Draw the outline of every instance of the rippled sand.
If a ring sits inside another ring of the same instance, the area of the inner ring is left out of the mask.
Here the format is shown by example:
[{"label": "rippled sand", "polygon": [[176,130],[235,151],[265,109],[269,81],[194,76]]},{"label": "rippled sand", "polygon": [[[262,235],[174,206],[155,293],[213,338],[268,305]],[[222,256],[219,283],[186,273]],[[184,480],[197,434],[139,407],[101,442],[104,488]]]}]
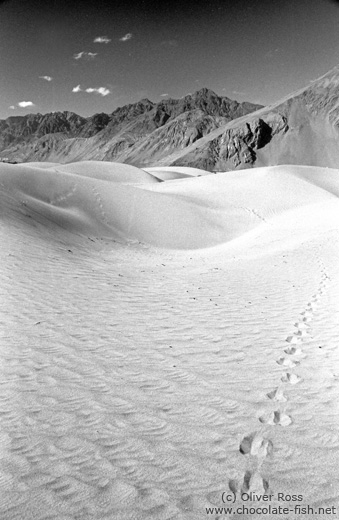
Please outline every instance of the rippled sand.
[{"label": "rippled sand", "polygon": [[[174,180],[161,183],[144,171],[142,179],[130,170],[107,170],[75,170],[74,165],[41,167],[5,165],[0,172],[0,333],[0,520],[53,520],[150,519],[259,518],[263,515],[229,514],[207,514],[206,508],[222,507],[222,492],[235,493],[238,507],[242,505],[241,493],[272,494],[271,506],[279,506],[278,493],[303,495],[302,506],[339,507],[339,319],[339,202],[339,171],[322,169],[284,167],[247,172]],[[182,249],[182,234],[191,248]],[[286,518],[313,518],[290,513]],[[150,207],[156,214],[148,227]]]}]

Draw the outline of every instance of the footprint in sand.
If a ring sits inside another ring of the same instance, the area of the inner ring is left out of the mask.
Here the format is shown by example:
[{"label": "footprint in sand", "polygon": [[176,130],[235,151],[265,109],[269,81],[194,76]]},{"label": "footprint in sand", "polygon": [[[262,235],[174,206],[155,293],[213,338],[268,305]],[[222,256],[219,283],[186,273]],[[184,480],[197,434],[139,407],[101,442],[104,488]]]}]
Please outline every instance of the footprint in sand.
[{"label": "footprint in sand", "polygon": [[246,471],[244,476],[242,488],[242,492],[248,492],[250,489],[250,484],[252,476],[252,472],[250,471]]},{"label": "footprint in sand", "polygon": [[286,402],[287,400],[288,399],[284,396],[282,388],[278,388],[280,387],[277,388],[266,394],[268,398],[274,401],[282,402]]},{"label": "footprint in sand", "polygon": [[304,320],[302,320],[297,322],[293,325],[299,330],[308,330],[310,329],[310,325]]},{"label": "footprint in sand", "polygon": [[277,360],[277,364],[289,368],[293,368],[300,364],[300,362],[299,361],[295,361],[289,358],[282,357]]},{"label": "footprint in sand", "polygon": [[253,492],[257,494],[266,494],[269,488],[269,482],[261,477],[258,473],[254,473],[250,471],[246,471],[243,481],[242,489],[242,493]]},{"label": "footprint in sand", "polygon": [[308,337],[310,336],[310,332],[309,332],[308,328],[302,328],[293,334],[298,338],[303,338]]},{"label": "footprint in sand", "polygon": [[295,347],[289,347],[285,349],[284,348],[284,352],[289,355],[294,355],[299,356],[303,354],[303,352],[301,348]]},{"label": "footprint in sand", "polygon": [[229,489],[236,495],[238,491],[238,484],[236,480],[234,479],[230,479],[228,485],[229,485]]},{"label": "footprint in sand", "polygon": [[291,417],[286,414],[279,411],[275,411],[271,413],[260,417],[259,416],[259,421],[262,423],[270,425],[277,425],[284,426],[284,427],[289,425],[293,422],[292,421]]},{"label": "footprint in sand", "polygon": [[297,384],[302,381],[302,378],[299,376],[295,374],[288,373],[282,377],[281,380],[282,382],[287,383],[294,385]]},{"label": "footprint in sand", "polygon": [[290,336],[288,336],[285,341],[289,343],[296,344],[298,344],[302,342],[302,340],[301,336],[299,336],[295,334],[296,335]]},{"label": "footprint in sand", "polygon": [[92,191],[96,200],[97,204],[98,205],[102,221],[106,224],[109,224],[108,219],[103,205],[102,200],[98,192],[95,188],[92,188]]},{"label": "footprint in sand", "polygon": [[314,304],[314,302],[308,302],[306,306],[306,310],[310,311],[314,310],[312,308]]},{"label": "footprint in sand", "polygon": [[240,453],[244,455],[250,454],[259,458],[264,458],[272,453],[273,445],[271,441],[262,437],[258,432],[252,432],[252,433],[244,437],[241,442],[239,448]]}]

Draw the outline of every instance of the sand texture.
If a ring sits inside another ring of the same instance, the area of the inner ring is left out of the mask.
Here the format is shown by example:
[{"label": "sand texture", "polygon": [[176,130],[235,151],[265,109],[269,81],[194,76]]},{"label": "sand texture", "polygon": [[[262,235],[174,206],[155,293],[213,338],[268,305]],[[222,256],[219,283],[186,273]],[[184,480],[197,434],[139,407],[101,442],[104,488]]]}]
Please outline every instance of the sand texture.
[{"label": "sand texture", "polygon": [[274,515],[207,513],[206,508],[223,507],[222,493],[236,495],[234,507],[243,505],[241,493],[272,494],[271,506],[287,505],[292,509],[296,502],[278,502],[278,493],[303,495],[298,505],[316,507],[339,507],[339,170],[289,165],[210,175],[176,168],[143,171],[128,165],[90,162],[65,165],[0,165],[0,520],[177,520],[279,518],[337,518],[333,515]]}]

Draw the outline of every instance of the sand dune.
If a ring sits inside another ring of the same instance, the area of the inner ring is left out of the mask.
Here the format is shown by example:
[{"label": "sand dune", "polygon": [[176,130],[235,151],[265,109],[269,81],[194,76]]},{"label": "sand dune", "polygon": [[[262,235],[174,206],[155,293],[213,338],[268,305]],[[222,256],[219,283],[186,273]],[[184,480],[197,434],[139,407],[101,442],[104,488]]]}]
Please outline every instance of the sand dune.
[{"label": "sand dune", "polygon": [[[290,507],[288,518],[336,518],[335,514],[322,514],[318,508],[339,507],[338,362],[339,269],[339,170],[284,166],[157,182],[151,175],[135,168],[113,165],[77,165],[0,165],[0,388],[0,520],[193,520],[211,518],[260,519],[263,515],[234,509],[231,514],[213,507]],[[243,499],[250,492],[271,494],[270,502],[250,502]],[[283,502],[279,496],[302,495],[302,500]],[[315,510],[303,516],[294,510],[297,505]],[[223,504],[224,496],[236,497],[236,503]]]},{"label": "sand dune", "polygon": [[47,164],[47,168],[58,172],[62,172],[79,175],[83,177],[89,177],[93,179],[104,180],[115,182],[133,183],[156,182],[153,177],[145,171],[130,165],[119,163],[113,163],[98,161],[83,161],[68,164],[48,163],[32,163],[22,164],[21,167],[25,168],[26,166],[43,168],[44,164]]},{"label": "sand dune", "polygon": [[185,167],[176,166],[178,167],[171,166],[169,167],[163,166],[165,167],[157,167],[143,168],[143,170],[147,172],[164,181],[169,180],[173,180],[181,178],[186,178],[200,176],[211,175],[211,173],[197,168]]},{"label": "sand dune", "polygon": [[220,245],[244,234],[256,227],[267,223],[284,212],[307,206],[337,201],[338,185],[338,170],[283,166],[204,176],[197,178],[193,175],[188,178],[159,183],[151,174],[132,166],[122,164],[85,162],[50,167],[46,169],[12,165],[2,165],[0,180],[2,187],[10,192],[18,204],[24,204],[27,209],[71,231],[77,231],[83,234],[108,237],[124,240],[132,240],[160,247],[195,249]]}]

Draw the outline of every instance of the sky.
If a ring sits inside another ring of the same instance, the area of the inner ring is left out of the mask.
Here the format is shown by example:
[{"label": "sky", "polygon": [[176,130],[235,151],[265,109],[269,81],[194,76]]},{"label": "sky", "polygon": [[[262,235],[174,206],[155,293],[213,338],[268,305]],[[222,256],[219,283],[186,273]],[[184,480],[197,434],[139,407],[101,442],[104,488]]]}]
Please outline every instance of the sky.
[{"label": "sky", "polygon": [[72,0],[0,0],[0,120],[11,116],[69,110],[86,117],[100,112],[111,113],[118,107],[147,98],[155,102],[171,97],[179,98],[205,87],[214,90],[217,94],[241,101],[247,101],[267,105],[306,85],[339,64],[339,1],[329,0],[180,0],[123,0],[76,1]]}]

